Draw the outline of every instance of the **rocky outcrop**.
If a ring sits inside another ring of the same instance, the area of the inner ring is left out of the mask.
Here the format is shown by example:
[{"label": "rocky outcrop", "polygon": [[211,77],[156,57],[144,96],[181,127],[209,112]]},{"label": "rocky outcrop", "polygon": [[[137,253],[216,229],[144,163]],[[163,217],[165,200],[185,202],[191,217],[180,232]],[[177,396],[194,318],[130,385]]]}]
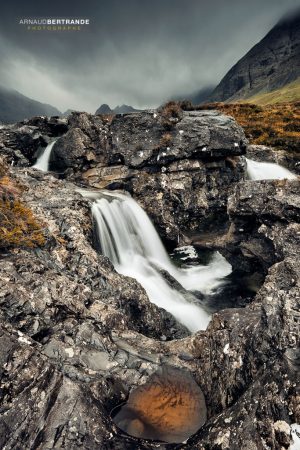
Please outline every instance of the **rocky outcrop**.
[{"label": "rocky outcrop", "polygon": [[225,213],[228,194],[233,182],[239,181],[244,175],[244,165],[238,156],[245,152],[246,139],[242,130],[233,119],[214,111],[194,111],[186,112],[163,109],[157,112],[136,113],[107,119],[82,113],[72,115],[69,121],[69,131],[54,145],[51,168],[61,170],[65,169],[68,178],[96,188],[117,189],[124,189],[130,192],[142,205],[154,221],[161,235],[175,242],[183,231],[196,229],[201,222],[204,228],[212,222],[209,211],[213,209],[222,222]]},{"label": "rocky outcrop", "polygon": [[182,111],[176,103],[171,103],[158,111],[137,113],[107,117],[75,112],[67,118],[34,118],[13,126],[0,130],[0,144],[3,153],[10,164],[24,167],[32,165],[48,143],[55,137],[59,137],[53,148],[50,161],[50,169],[73,181],[92,187],[110,189],[124,189],[130,192],[144,207],[165,239],[174,242],[185,240],[184,235],[204,229],[214,228],[216,222],[223,224],[226,220],[226,205],[228,196],[234,183],[244,178],[245,164],[239,156],[244,154],[247,142],[242,129],[232,118],[215,111]]},{"label": "rocky outcrop", "polygon": [[67,131],[67,120],[63,118],[51,117],[34,117],[32,118],[16,124],[7,126],[0,128],[0,144],[1,154],[9,164],[24,167],[32,165],[36,160],[37,156],[41,153],[53,137],[59,137]]},{"label": "rocky outcrop", "polygon": [[[134,281],[116,273],[107,259],[97,254],[92,247],[92,231],[89,202],[77,193],[73,184],[33,170],[16,169],[14,175],[24,186],[23,200],[33,209],[37,218],[44,221],[47,241],[46,247],[33,251],[18,248],[0,258],[1,307],[0,358],[2,362],[0,373],[0,446],[8,449],[57,448],[76,449],[145,449],[158,448],[158,444],[122,434],[111,418],[111,412],[126,399],[131,390],[145,383],[156,370],[165,365],[187,369],[204,392],[208,417],[206,424],[185,444],[179,444],[175,448],[224,450],[273,449],[288,448],[291,442],[290,425],[300,421],[299,364],[299,237],[300,233],[298,182],[239,182],[230,197],[228,211],[239,241],[235,244],[242,250],[254,234],[270,244],[269,267],[265,281],[252,303],[244,308],[222,310],[215,314],[207,330],[179,339],[185,333],[176,323],[170,324],[162,311],[150,304],[142,288]],[[245,234],[240,231],[239,226],[245,226]]]},{"label": "rocky outcrop", "polygon": [[255,94],[268,92],[278,89],[299,78],[300,74],[300,12],[282,20],[255,46],[234,66],[230,70],[221,81],[209,98],[209,101],[233,101],[254,96]]}]

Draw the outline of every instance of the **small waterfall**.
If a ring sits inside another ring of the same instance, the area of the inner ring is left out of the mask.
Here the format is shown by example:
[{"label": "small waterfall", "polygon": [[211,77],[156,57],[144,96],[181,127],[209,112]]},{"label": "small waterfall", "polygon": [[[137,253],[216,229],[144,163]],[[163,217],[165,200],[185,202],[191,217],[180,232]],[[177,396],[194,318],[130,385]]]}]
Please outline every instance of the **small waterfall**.
[{"label": "small waterfall", "polygon": [[275,163],[263,162],[259,162],[248,159],[246,159],[247,165],[247,174],[251,180],[286,179],[297,179],[297,176],[295,175],[287,169]]},{"label": "small waterfall", "polygon": [[144,210],[130,197],[124,194],[103,192],[102,198],[94,201],[92,211],[97,227],[102,253],[110,258],[116,269],[119,273],[137,279],[145,289],[150,300],[158,306],[168,311],[180,322],[193,332],[206,328],[210,320],[210,316],[200,305],[196,298],[191,294],[191,301],[187,301],[183,293],[176,289],[171,287],[160,271],[165,270],[187,290],[200,291],[205,294],[210,294],[214,289],[222,284],[222,278],[231,273],[231,266],[217,251],[210,264],[206,266],[196,266],[184,269],[180,269],[173,265],[153,225]]},{"label": "small waterfall", "polygon": [[40,156],[38,158],[36,162],[33,166],[35,168],[42,171],[47,172],[49,169],[50,156],[51,156],[52,149],[57,139],[47,145],[47,146]]}]

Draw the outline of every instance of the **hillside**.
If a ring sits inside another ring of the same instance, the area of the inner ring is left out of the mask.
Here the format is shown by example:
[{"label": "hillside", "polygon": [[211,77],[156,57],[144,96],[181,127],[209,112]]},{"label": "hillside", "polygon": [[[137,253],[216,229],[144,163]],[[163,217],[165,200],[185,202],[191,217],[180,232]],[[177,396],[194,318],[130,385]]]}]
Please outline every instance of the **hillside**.
[{"label": "hillside", "polygon": [[5,87],[0,86],[0,122],[5,124],[9,123],[13,123],[35,116],[56,116],[61,114],[59,110],[49,104],[45,104],[34,100],[27,97],[17,91],[4,88]]},{"label": "hillside", "polygon": [[[210,97],[209,101],[217,102],[224,101],[236,101],[242,99],[246,99],[251,97],[264,95],[282,88],[299,79],[300,75],[300,12],[282,20],[234,66],[230,70],[221,81]],[[262,102],[268,102],[269,98],[264,98]],[[271,104],[275,100],[271,98]]]},{"label": "hillside", "polygon": [[243,102],[245,103],[213,103],[192,107],[192,109],[203,110],[217,109],[225,114],[232,116],[243,128],[247,137],[252,144],[264,145],[287,151],[289,154],[299,158],[300,140],[300,102],[280,103],[272,105],[259,105]]},{"label": "hillside", "polygon": [[272,105],[277,103],[292,102],[300,100],[300,76],[296,81],[290,83],[279,89],[272,91],[268,93],[261,93],[242,101],[253,103],[259,105],[268,105],[266,104]]}]

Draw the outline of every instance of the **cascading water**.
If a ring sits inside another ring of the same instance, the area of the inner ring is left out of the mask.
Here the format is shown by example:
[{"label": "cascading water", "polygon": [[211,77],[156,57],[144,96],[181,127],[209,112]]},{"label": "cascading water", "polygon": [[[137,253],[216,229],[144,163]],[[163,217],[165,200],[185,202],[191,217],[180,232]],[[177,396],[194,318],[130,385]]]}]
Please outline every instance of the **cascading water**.
[{"label": "cascading water", "polygon": [[295,179],[298,177],[287,169],[275,163],[261,162],[254,161],[246,158],[247,166],[247,174],[251,180],[256,180],[279,179]]},{"label": "cascading water", "polygon": [[118,272],[122,274],[137,279],[145,289],[150,300],[158,306],[167,310],[179,321],[193,332],[206,328],[210,320],[209,314],[197,302],[197,298],[191,295],[191,301],[187,301],[183,293],[171,287],[162,274],[162,270],[168,271],[186,290],[199,291],[205,294],[210,294],[214,289],[222,284],[222,278],[231,273],[231,265],[217,252],[208,266],[196,266],[184,269],[180,269],[173,265],[153,225],[144,210],[130,197],[124,194],[103,192],[102,198],[95,200],[92,206],[92,212],[97,225],[98,236],[103,254],[109,257]]},{"label": "cascading water", "polygon": [[47,145],[47,146],[40,156],[38,158],[36,162],[33,167],[39,170],[46,172],[49,170],[49,165],[52,149],[57,139]]}]

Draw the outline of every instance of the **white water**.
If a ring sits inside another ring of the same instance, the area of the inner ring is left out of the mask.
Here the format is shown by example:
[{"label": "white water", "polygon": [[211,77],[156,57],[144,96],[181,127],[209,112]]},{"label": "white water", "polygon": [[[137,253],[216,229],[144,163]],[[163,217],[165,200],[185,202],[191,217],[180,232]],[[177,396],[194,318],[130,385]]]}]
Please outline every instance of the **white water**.
[{"label": "white water", "polygon": [[187,290],[200,291],[208,295],[215,288],[222,284],[222,278],[231,273],[231,266],[219,253],[215,254],[210,264],[206,266],[196,266],[185,269],[180,269],[173,265],[150,219],[140,206],[130,197],[124,194],[103,192],[103,197],[93,202],[92,212],[96,222],[102,253],[110,258],[116,269],[119,273],[137,279],[145,289],[150,300],[158,306],[167,310],[192,332],[206,328],[210,320],[210,315],[201,308],[195,297],[191,295],[193,303],[187,301],[182,293],[170,286],[160,272],[159,268],[167,271]]},{"label": "white water", "polygon": [[39,170],[46,172],[49,170],[49,165],[52,149],[56,141],[57,140],[55,140],[50,143],[49,143],[45,149],[39,157],[33,167]]},{"label": "white water", "polygon": [[288,450],[300,450],[300,425],[296,423],[295,423],[291,425],[291,434],[293,441],[294,442],[290,445]]},{"label": "white water", "polygon": [[297,179],[297,176],[295,175],[287,169],[275,163],[261,162],[254,161],[246,158],[247,166],[247,171],[248,175],[251,180],[257,180],[280,179]]}]

